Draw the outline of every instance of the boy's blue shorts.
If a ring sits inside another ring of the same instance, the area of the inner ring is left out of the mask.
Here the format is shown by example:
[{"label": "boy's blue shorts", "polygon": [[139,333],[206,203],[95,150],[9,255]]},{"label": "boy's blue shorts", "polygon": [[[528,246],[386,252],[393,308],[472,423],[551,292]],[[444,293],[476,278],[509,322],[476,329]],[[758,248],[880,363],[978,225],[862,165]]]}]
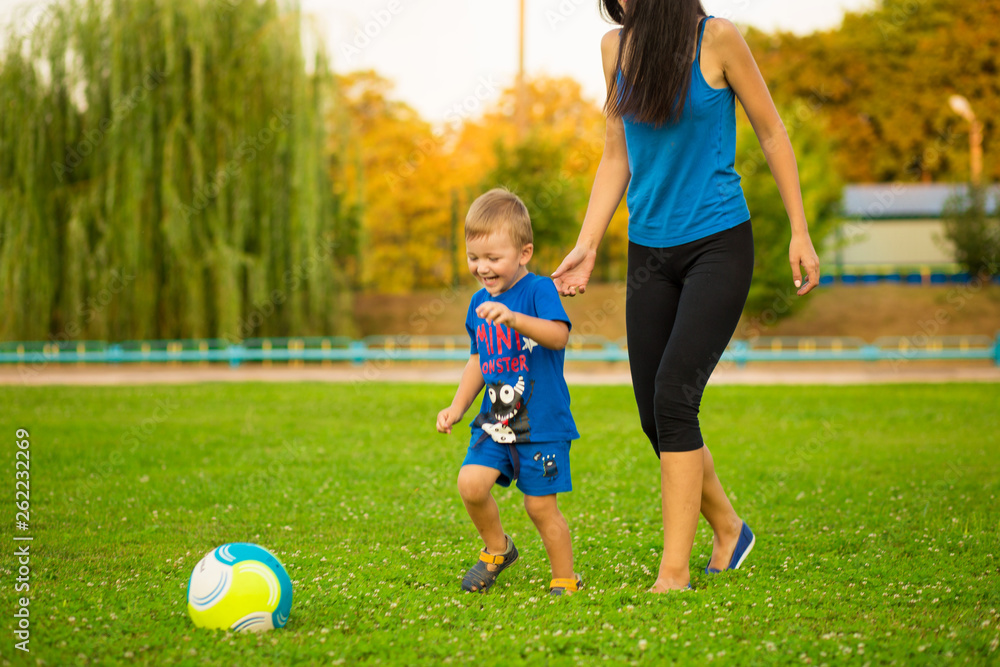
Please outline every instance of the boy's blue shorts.
[{"label": "boy's blue shorts", "polygon": [[[543,496],[572,491],[569,451],[570,441],[556,442],[525,443],[515,445],[519,461],[520,472],[516,482],[517,488],[527,496]],[[477,443],[478,437],[473,437],[462,465],[478,465],[498,470],[500,475],[496,483],[504,487],[509,487],[514,476],[514,463],[510,449],[511,445],[498,443],[488,437]]]}]

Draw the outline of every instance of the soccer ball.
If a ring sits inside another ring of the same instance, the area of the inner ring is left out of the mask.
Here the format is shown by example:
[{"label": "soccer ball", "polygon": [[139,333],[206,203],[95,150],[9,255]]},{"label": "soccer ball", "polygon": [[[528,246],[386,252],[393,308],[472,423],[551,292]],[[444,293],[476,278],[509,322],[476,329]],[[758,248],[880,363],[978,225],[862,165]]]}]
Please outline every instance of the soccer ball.
[{"label": "soccer ball", "polygon": [[196,626],[214,629],[230,629],[234,631],[263,631],[284,626],[289,617],[292,601],[292,586],[290,578],[281,564],[269,551],[257,545],[245,543],[229,543],[216,548],[199,561],[191,575],[188,588],[188,612]]}]

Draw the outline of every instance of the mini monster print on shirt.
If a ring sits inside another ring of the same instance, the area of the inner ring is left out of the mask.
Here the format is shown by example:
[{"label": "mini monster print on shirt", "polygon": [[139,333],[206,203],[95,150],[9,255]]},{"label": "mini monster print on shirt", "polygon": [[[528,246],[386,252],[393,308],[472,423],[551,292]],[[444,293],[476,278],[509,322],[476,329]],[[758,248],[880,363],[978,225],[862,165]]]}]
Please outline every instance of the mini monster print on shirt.
[{"label": "mini monster print on shirt", "polygon": [[472,297],[466,320],[466,328],[470,338],[470,353],[477,356],[486,390],[479,411],[471,425],[473,443],[486,436],[498,443],[510,444],[569,441],[579,438],[570,410],[570,399],[563,372],[565,350],[551,350],[505,325],[487,321],[476,315],[476,309],[487,300],[502,303],[512,311],[534,317],[570,324],[552,279],[529,273],[508,290],[498,295],[491,295],[483,288]]}]

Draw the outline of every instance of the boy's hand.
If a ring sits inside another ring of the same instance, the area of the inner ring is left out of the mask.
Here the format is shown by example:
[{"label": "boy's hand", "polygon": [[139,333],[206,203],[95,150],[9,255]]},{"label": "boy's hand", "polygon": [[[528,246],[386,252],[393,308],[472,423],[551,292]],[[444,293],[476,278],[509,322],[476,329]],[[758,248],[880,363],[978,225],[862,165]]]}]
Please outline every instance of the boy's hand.
[{"label": "boy's hand", "polygon": [[438,412],[436,427],[437,426],[437,432],[449,434],[452,432],[452,425],[459,421],[463,416],[450,406]]},{"label": "boy's hand", "polygon": [[511,328],[515,328],[516,322],[516,314],[506,306],[500,303],[488,301],[481,304],[476,310],[477,316],[489,322],[494,322],[498,324],[503,324]]}]

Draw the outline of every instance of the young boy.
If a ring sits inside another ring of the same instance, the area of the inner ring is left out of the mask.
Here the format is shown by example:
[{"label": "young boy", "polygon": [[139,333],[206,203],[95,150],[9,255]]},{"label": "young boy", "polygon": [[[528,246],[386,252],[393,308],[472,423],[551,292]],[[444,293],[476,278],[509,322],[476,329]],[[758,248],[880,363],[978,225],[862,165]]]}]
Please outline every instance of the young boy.
[{"label": "young boy", "polygon": [[516,561],[519,553],[501,525],[498,507],[490,492],[495,483],[507,488],[514,479],[524,495],[525,507],[541,536],[550,561],[552,576],[549,594],[560,595],[578,591],[583,581],[574,571],[569,528],[557,505],[556,494],[572,490],[569,456],[570,441],[579,437],[569,407],[569,395],[563,374],[564,350],[571,326],[552,280],[526,271],[533,252],[531,223],[526,207],[518,197],[505,189],[494,189],[477,198],[468,211],[465,227],[468,267],[483,287],[472,299],[465,324],[471,339],[471,353],[452,404],[437,415],[437,430],[449,434],[453,425],[460,421],[485,385],[486,389],[480,412],[473,422],[471,442],[458,477],[458,487],[467,510],[485,544],[478,561],[463,578],[462,588],[471,592],[487,592],[501,572]]}]

